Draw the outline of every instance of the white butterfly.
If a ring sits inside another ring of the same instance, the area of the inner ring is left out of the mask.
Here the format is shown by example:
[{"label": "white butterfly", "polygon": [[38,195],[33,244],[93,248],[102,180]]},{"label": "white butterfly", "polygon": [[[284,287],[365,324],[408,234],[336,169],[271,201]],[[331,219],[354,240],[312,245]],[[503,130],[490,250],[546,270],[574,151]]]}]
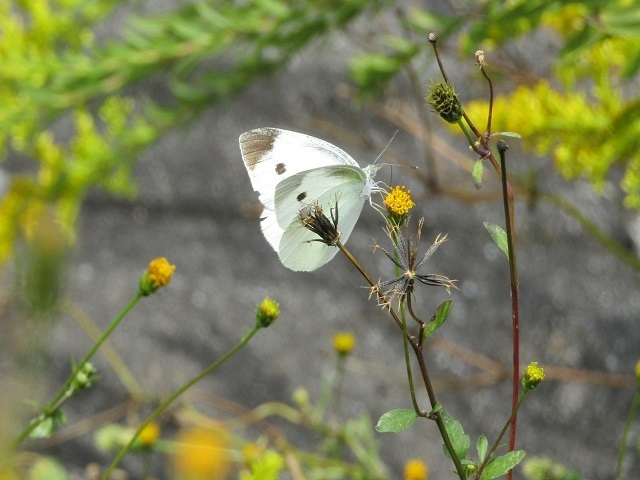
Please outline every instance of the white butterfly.
[{"label": "white butterfly", "polygon": [[344,244],[350,235],[366,200],[371,201],[371,194],[381,190],[373,179],[380,165],[372,165],[362,168],[346,152],[327,142],[304,134],[273,128],[259,128],[243,133],[239,139],[242,156],[253,187],[259,194],[259,198],[264,207],[261,224],[264,236],[278,254],[282,264],[294,271],[313,271],[331,260],[339,250],[335,247],[316,241],[319,237],[302,226],[299,215],[301,210],[316,202],[327,212],[338,202],[339,206],[339,229],[341,233],[340,241]]}]

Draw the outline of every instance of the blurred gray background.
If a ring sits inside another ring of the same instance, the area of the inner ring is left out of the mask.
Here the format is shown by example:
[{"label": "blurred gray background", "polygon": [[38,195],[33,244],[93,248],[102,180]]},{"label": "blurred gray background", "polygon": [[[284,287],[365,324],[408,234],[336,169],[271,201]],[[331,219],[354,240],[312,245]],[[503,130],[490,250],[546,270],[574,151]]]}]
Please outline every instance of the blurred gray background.
[{"label": "blurred gray background", "polygon": [[[145,390],[161,399],[231,348],[253,324],[256,305],[267,295],[280,302],[281,317],[215,374],[198,384],[188,398],[222,421],[234,415],[220,398],[247,409],[272,401],[289,402],[293,391],[303,386],[317,400],[323,382],[336,368],[330,337],[337,331],[354,331],[358,343],[347,365],[340,417],[345,419],[366,412],[374,424],[380,415],[394,408],[411,408],[405,371],[401,336],[391,320],[369,297],[362,278],[340,255],[315,273],[295,273],[284,268],[261,234],[256,210],[257,202],[239,152],[238,135],[254,127],[269,126],[295,130],[323,138],[346,150],[363,166],[373,162],[398,128],[365,106],[356,107],[343,95],[346,70],[343,60],[356,49],[346,34],[337,34],[296,56],[286,71],[254,83],[251,88],[166,137],[145,154],[135,169],[140,188],[138,199],[128,202],[95,192],[83,206],[76,245],[68,273],[68,296],[103,329],[135,293],[139,276],[153,257],[166,256],[177,268],[171,285],[137,305],[110,339]],[[516,207],[522,366],[534,360],[547,368],[548,378],[520,410],[517,447],[526,450],[528,456],[548,456],[577,470],[586,479],[613,479],[618,447],[633,391],[631,375],[640,352],[638,275],[585,233],[575,220],[542,202],[528,205],[519,200]],[[478,192],[457,161],[468,170],[476,159],[460,136],[452,137],[433,114],[429,114],[433,137],[426,145],[436,161],[442,193],[428,191],[412,169],[381,169],[377,179],[411,188],[417,205],[412,213],[413,225],[424,216],[423,249],[441,232],[449,236],[423,270],[459,279],[459,292],[419,287],[416,294],[418,309],[427,319],[441,302],[451,298],[454,308],[447,323],[424,348],[440,403],[463,424],[473,443],[484,432],[492,443],[510,412],[511,319],[508,264],[483,227],[484,220],[503,225],[503,209],[495,176],[486,163],[484,187]],[[536,171],[543,186],[569,200],[606,231],[632,246],[634,215],[621,209],[616,177],[600,196],[582,182],[565,183],[555,175],[548,160],[527,156],[512,138],[507,158],[514,172]],[[432,479],[454,478],[451,464],[442,453],[440,436],[433,422],[421,421],[402,434],[376,434],[390,478],[400,478],[405,461],[418,457],[428,462]],[[94,360],[102,378],[94,387],[75,398],[66,409],[71,424],[126,401],[128,393],[100,354]],[[393,276],[392,264],[371,246],[386,239],[379,217],[367,205],[347,245],[375,279]],[[71,318],[62,316],[54,325],[51,338],[52,391],[67,376],[70,355],[79,360],[92,345]],[[91,460],[105,464],[112,459],[94,451],[91,435],[85,434],[49,449],[78,471]],[[380,161],[401,158],[419,167],[421,175],[431,175],[424,163],[425,146],[401,129]],[[447,65],[463,101],[485,88],[473,69],[473,59],[447,59]],[[275,420],[294,445],[310,445],[314,436]],[[436,73],[432,65],[420,74],[425,88]],[[639,468],[637,453],[628,455],[627,472]],[[369,149],[360,141],[362,132],[376,140]],[[420,407],[428,409],[427,396],[419,389]],[[135,476],[139,463],[122,463]],[[366,29],[365,18],[353,27]]]}]

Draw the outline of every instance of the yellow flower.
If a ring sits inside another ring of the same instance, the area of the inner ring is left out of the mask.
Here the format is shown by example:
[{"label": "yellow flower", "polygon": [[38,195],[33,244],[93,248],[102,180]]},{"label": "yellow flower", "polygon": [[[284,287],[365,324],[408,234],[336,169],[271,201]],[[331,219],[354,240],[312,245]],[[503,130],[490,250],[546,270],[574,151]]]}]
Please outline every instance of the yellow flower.
[{"label": "yellow flower", "polygon": [[388,195],[384,198],[384,203],[389,213],[400,216],[407,214],[409,210],[415,206],[414,202],[411,199],[411,190],[406,190],[406,186],[397,186],[396,188],[390,187]]},{"label": "yellow flower", "polygon": [[410,461],[405,465],[404,474],[404,480],[426,480],[428,477],[428,469],[425,463],[419,459],[415,459]]},{"label": "yellow flower", "polygon": [[339,355],[347,355],[354,349],[355,345],[355,337],[353,333],[347,332],[340,332],[333,335],[333,345],[335,349]]},{"label": "yellow flower", "polygon": [[522,382],[525,391],[530,391],[535,389],[538,384],[544,380],[544,370],[542,367],[538,367],[537,362],[533,362],[526,368]]},{"label": "yellow flower", "polygon": [[256,315],[256,320],[258,324],[261,328],[265,328],[272,324],[276,320],[279,315],[279,304],[272,299],[267,297],[261,303],[258,307]]},{"label": "yellow flower", "polygon": [[171,280],[174,271],[176,267],[168,262],[166,258],[162,257],[158,257],[150,262],[148,269],[148,275],[150,283],[156,288],[162,287],[168,285]]},{"label": "yellow flower", "polygon": [[146,272],[141,277],[139,286],[140,292],[143,296],[147,296],[155,292],[159,288],[168,285],[170,282],[174,271],[176,267],[168,262],[166,258],[162,257],[158,257],[150,262]]},{"label": "yellow flower", "polygon": [[156,442],[159,437],[160,430],[158,424],[152,422],[145,426],[139,435],[138,440],[142,446],[148,447],[152,445]]},{"label": "yellow flower", "polygon": [[221,480],[226,478],[230,469],[230,463],[226,435],[221,429],[192,428],[181,432],[176,439],[177,445],[172,457],[172,463],[176,480]]},{"label": "yellow flower", "polygon": [[635,372],[636,378],[639,382],[640,380],[640,360],[639,360],[636,365]]}]

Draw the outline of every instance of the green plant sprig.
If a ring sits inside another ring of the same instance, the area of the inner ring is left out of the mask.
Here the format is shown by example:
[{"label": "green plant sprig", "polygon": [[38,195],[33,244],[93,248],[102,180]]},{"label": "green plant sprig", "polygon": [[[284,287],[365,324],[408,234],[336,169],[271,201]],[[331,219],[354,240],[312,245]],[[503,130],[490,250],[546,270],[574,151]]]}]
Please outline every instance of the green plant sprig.
[{"label": "green plant sprig", "polygon": [[[379,302],[390,314],[398,326],[403,332],[404,336],[414,351],[419,365],[423,381],[428,395],[432,410],[438,409],[438,404],[433,387],[424,358],[422,354],[422,349],[415,337],[409,334],[406,330],[406,323],[403,327],[403,321],[398,315],[385,295],[378,287],[371,277],[350,252],[341,242],[337,241],[335,245],[347,258],[355,268],[356,268],[371,287],[371,291],[375,293]],[[449,453],[460,478],[466,478],[465,470],[454,449],[441,416],[436,413],[432,414],[423,411],[418,408],[419,416],[427,418],[434,419],[438,428],[446,449]]]},{"label": "green plant sprig", "polygon": [[79,389],[71,387],[75,381],[80,371],[81,373],[89,361],[104,342],[143,296],[142,292],[138,292],[115,318],[86,355],[72,370],[72,372],[51,402],[45,407],[40,415],[33,419],[29,425],[13,442],[13,446],[16,447],[22,443],[35,429],[48,419],[53,418],[60,409]]},{"label": "green plant sprig", "polygon": [[272,300],[267,298],[259,305],[256,317],[256,322],[253,328],[243,336],[239,342],[225,354],[166,398],[139,426],[129,441],[121,450],[104,473],[102,480],[108,480],[111,474],[120,462],[133,446],[142,431],[174,402],[179,397],[195,384],[216,370],[245,346],[260,329],[268,327],[279,316],[279,310],[277,304]]},{"label": "green plant sprig", "polygon": [[[499,165],[490,147],[493,94],[493,84],[485,69],[484,53],[480,51],[476,53],[477,64],[489,85],[490,99],[486,131],[482,133],[477,129],[462,107],[452,86],[449,82],[444,66],[440,58],[437,44],[438,34],[432,33],[428,38],[433,47],[445,84],[435,84],[427,100],[445,121],[460,125],[468,139],[471,147],[482,159],[488,158],[502,182],[502,188],[506,229],[507,258],[509,263],[512,312],[512,363],[513,367],[512,384],[512,401],[511,410],[515,412],[519,397],[519,380],[520,376],[519,363],[519,297],[516,256],[513,239],[515,230],[514,203],[513,191],[507,179],[505,153],[507,148],[504,142],[498,144],[501,161]],[[517,417],[514,413],[512,420],[509,443],[509,452],[515,449]],[[477,137],[476,141],[471,141],[466,128],[462,128],[462,118]],[[512,478],[512,472],[508,473],[508,480]]]}]

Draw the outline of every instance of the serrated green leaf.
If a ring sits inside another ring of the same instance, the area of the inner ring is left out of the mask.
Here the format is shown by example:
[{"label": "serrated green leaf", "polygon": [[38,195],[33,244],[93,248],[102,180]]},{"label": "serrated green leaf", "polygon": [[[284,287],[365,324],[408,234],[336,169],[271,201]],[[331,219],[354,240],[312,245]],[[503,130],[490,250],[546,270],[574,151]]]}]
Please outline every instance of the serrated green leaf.
[{"label": "serrated green leaf", "polygon": [[398,433],[410,427],[414,423],[417,418],[417,414],[414,410],[404,409],[397,409],[388,412],[381,416],[375,428],[379,433]]},{"label": "serrated green leaf", "polygon": [[481,480],[490,480],[505,475],[521,461],[524,457],[526,452],[521,450],[513,451],[494,459],[486,466],[481,476]]},{"label": "serrated green leaf", "polygon": [[472,178],[474,186],[478,189],[481,188],[483,173],[483,166],[482,159],[476,161],[473,167],[472,174]]},{"label": "serrated green leaf", "polygon": [[500,249],[504,252],[508,260],[509,256],[508,247],[507,236],[506,232],[499,226],[488,222],[483,222],[483,223],[493,240]]},{"label": "serrated green leaf", "polygon": [[447,300],[440,305],[436,311],[434,316],[431,320],[426,327],[423,335],[423,339],[425,338],[434,331],[441,326],[446,320],[452,308],[452,300]]},{"label": "serrated green leaf", "polygon": [[[443,420],[445,428],[455,452],[459,459],[466,459],[470,446],[470,437],[465,434],[461,424],[444,410],[442,410],[439,414]],[[449,452],[445,449],[445,454],[450,457]]]},{"label": "serrated green leaf", "polygon": [[481,462],[483,462],[487,452],[488,445],[488,441],[485,435],[481,435],[478,439],[477,444],[477,450],[480,463]]}]

